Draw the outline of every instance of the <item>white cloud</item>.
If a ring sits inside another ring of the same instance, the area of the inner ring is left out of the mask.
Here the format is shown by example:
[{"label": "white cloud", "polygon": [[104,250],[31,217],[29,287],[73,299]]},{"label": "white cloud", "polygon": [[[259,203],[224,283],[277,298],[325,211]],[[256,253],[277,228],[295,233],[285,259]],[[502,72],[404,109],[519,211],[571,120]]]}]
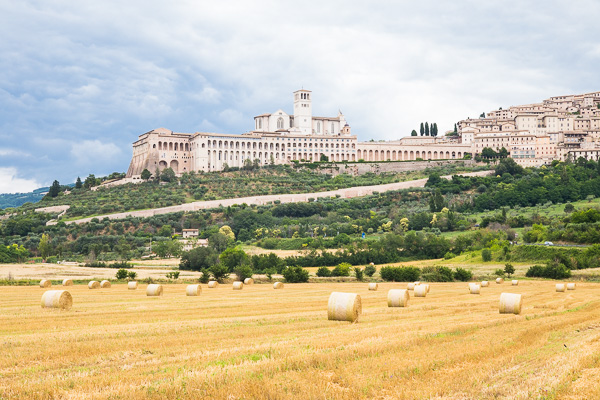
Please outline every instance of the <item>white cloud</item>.
[{"label": "white cloud", "polygon": [[18,173],[17,169],[13,167],[0,167],[0,193],[24,193],[29,192],[42,186],[36,180],[30,179],[24,179],[17,177]]},{"label": "white cloud", "polygon": [[122,150],[113,143],[103,143],[99,140],[85,140],[81,142],[72,144],[70,153],[76,162],[80,167],[88,167],[92,165],[99,165],[112,162],[122,155]]}]

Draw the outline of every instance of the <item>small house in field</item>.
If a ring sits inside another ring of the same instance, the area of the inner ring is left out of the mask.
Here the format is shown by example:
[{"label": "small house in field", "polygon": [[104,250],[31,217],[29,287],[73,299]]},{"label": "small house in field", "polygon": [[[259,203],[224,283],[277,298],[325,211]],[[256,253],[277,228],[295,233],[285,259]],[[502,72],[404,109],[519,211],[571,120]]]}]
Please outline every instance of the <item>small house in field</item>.
[{"label": "small house in field", "polygon": [[197,238],[199,234],[199,230],[197,229],[183,229],[182,232],[182,237],[183,239],[192,238]]}]

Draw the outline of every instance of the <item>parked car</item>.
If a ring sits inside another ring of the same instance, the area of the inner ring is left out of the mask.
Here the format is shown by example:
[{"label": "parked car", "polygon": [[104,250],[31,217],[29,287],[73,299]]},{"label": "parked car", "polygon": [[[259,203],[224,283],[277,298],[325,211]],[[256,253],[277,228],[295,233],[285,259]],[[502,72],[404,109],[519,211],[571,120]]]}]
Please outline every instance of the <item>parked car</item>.
[{"label": "parked car", "polygon": [[549,241],[545,241],[544,244],[544,245],[549,246],[553,246],[553,243]]}]

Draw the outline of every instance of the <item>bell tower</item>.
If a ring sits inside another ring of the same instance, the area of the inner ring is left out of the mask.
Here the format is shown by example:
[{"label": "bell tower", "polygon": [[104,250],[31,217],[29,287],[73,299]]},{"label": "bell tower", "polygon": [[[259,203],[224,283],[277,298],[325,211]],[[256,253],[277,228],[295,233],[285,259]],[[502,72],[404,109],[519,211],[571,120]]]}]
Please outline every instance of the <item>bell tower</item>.
[{"label": "bell tower", "polygon": [[312,93],[308,90],[301,89],[294,92],[294,127],[303,134],[310,135],[312,134],[312,98],[311,100]]}]

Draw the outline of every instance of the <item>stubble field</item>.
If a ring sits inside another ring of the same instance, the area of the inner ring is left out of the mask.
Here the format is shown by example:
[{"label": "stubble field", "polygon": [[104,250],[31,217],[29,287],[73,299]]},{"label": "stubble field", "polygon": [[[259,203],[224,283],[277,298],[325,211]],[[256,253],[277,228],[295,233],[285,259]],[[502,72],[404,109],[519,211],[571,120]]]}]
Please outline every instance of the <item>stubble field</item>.
[{"label": "stubble field", "polygon": [[[273,290],[272,285],[253,285],[234,292],[229,284],[203,290],[200,297],[185,297],[185,284],[164,285],[164,297],[146,297],[144,284],[134,291],[121,284],[108,289],[90,290],[83,285],[68,287],[73,297],[73,307],[69,312],[41,308],[39,303],[44,290],[38,287],[0,287],[0,399],[167,399],[352,399],[363,398],[390,399],[494,399],[499,398],[522,399],[538,398],[583,399],[600,398],[600,311],[600,284],[579,282],[575,291],[555,293],[554,282],[523,281],[517,286],[492,284],[479,295],[469,295],[466,283],[431,284],[431,291],[426,298],[411,298],[409,308],[387,308],[386,295],[390,288],[406,288],[406,283],[379,283],[379,290],[368,292],[366,283],[286,284],[283,290]],[[332,291],[360,293],[364,311],[358,323],[327,321],[327,300]],[[499,315],[498,306],[500,292],[523,293],[525,304],[521,315]]]}]

